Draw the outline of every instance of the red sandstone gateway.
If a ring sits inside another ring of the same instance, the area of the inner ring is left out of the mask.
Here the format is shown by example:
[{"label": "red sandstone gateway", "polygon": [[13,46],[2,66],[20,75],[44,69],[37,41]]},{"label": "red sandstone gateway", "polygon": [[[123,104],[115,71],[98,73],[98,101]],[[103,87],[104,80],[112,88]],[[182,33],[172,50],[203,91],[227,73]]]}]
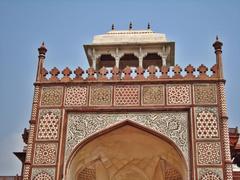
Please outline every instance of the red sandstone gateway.
[{"label": "red sandstone gateway", "polygon": [[191,180],[196,179],[211,180],[233,179],[231,157],[229,144],[228,125],[224,87],[224,81],[222,66],[222,44],[217,38],[213,45],[216,53],[216,63],[211,68],[201,65],[196,68],[190,65],[183,69],[175,64],[175,43],[168,40],[164,34],[152,32],[149,25],[147,30],[133,30],[131,24],[128,30],[121,31],[113,29],[105,34],[94,36],[92,44],[84,45],[90,68],[85,71],[78,66],[73,72],[68,67],[61,71],[55,67],[49,71],[44,68],[46,49],[44,42],[39,49],[39,58],[29,130],[25,130],[24,139],[27,146],[25,154],[16,153],[19,157],[23,157],[23,167],[22,178],[26,180],[31,179],[38,180],[42,179],[47,180],[53,179],[76,180],[165,180],[175,179],[182,180]]}]

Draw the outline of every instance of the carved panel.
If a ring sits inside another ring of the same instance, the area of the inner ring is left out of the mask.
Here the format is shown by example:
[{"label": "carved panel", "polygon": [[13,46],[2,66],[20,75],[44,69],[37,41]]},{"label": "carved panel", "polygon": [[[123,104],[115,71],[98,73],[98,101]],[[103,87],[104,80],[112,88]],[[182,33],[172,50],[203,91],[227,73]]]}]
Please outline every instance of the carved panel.
[{"label": "carved panel", "polygon": [[145,105],[164,105],[165,98],[164,91],[164,85],[144,85],[146,86],[142,86],[142,104]]},{"label": "carved panel", "polygon": [[175,84],[171,85],[167,85],[167,103],[170,105],[184,105],[191,104],[191,86],[187,84]]},{"label": "carved panel", "polygon": [[87,105],[88,89],[87,87],[81,86],[71,86],[66,88],[65,99],[65,103],[64,101],[65,106],[85,106]]},{"label": "carved panel", "polygon": [[221,168],[198,168],[198,180],[222,180],[223,178],[223,173]]},{"label": "carved panel", "polygon": [[188,159],[188,143],[189,139],[187,122],[188,116],[187,112],[156,112],[150,113],[152,112],[140,113],[131,113],[125,112],[127,113],[112,113],[114,114],[106,113],[72,113],[68,114],[67,137],[66,141],[65,158],[67,159],[75,147],[85,139],[94,134],[102,130],[126,120],[129,120],[151,129],[155,131],[164,135],[172,140],[182,151],[186,159]]},{"label": "carved panel", "polygon": [[106,105],[104,106],[108,105],[112,105],[112,86],[91,86],[90,91],[90,105]]},{"label": "carved panel", "polygon": [[215,84],[195,84],[194,87],[194,102],[197,104],[216,104],[217,102],[217,91],[216,91],[217,89]]},{"label": "carved panel", "polygon": [[220,138],[219,137],[219,124],[217,108],[213,107],[212,108],[208,107],[199,107],[195,108],[195,118],[196,134],[196,138],[199,139]]},{"label": "carved panel", "polygon": [[32,178],[30,179],[35,180],[54,180],[55,178],[55,168],[33,168],[32,171]]},{"label": "carved panel", "polygon": [[197,159],[198,165],[214,165],[221,164],[222,161],[221,156],[221,147],[220,142],[198,142],[196,143],[197,149]]},{"label": "carved panel", "polygon": [[42,140],[57,140],[58,138],[59,125],[60,123],[61,111],[57,109],[43,109],[45,110],[40,110],[39,115],[38,128],[37,135],[37,139]]},{"label": "carved panel", "polygon": [[51,165],[56,164],[57,152],[57,143],[36,143],[35,148],[34,160],[34,164],[38,165],[42,164],[43,165]]},{"label": "carved panel", "polygon": [[63,91],[63,87],[59,87],[58,86],[54,87],[44,87],[42,88],[41,101],[41,106],[61,106],[62,102]]},{"label": "carved panel", "polygon": [[117,106],[136,106],[140,104],[140,87],[136,85],[137,86],[131,85],[131,86],[126,85],[124,86],[117,86],[115,87],[114,100],[114,104]]}]

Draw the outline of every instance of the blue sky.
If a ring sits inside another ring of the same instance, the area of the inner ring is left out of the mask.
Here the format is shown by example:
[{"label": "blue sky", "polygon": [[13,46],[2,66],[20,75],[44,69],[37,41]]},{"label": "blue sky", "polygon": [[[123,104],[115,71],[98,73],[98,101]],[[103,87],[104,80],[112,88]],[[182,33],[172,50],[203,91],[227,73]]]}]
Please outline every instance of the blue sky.
[{"label": "blue sky", "polygon": [[224,74],[227,81],[226,86],[226,91],[230,126],[234,127],[240,125],[240,113],[239,109],[240,103],[240,85],[239,81],[240,73],[239,66],[240,68],[240,34],[240,1],[236,0],[225,1],[221,0],[202,1],[192,0],[150,0],[146,1],[136,0],[105,0],[97,1],[90,0],[86,1],[68,0],[43,0],[39,1],[29,0],[0,0],[0,63],[1,91],[0,96],[1,104],[0,112],[1,116],[0,137],[0,145],[1,149],[0,158],[0,175],[14,175],[20,172],[20,163],[11,152],[16,151],[21,151],[23,144],[21,138],[21,134],[24,128],[29,126],[28,122],[30,118],[31,107],[33,92],[33,83],[35,79],[38,53],[37,49],[42,41],[44,40],[48,49],[46,63],[46,67],[49,68],[56,66],[62,69],[68,65],[72,70],[78,66],[88,68],[86,57],[84,53],[82,45],[91,42],[93,35],[105,33],[110,30],[112,23],[115,23],[116,29],[127,29],[130,21],[133,21],[133,29],[146,29],[147,23],[150,22],[153,30],[157,32],[165,33],[169,39],[176,42],[176,63],[184,67],[190,64],[197,66],[203,63],[209,67],[215,63],[215,56],[212,45],[217,34],[223,42],[223,54]]}]

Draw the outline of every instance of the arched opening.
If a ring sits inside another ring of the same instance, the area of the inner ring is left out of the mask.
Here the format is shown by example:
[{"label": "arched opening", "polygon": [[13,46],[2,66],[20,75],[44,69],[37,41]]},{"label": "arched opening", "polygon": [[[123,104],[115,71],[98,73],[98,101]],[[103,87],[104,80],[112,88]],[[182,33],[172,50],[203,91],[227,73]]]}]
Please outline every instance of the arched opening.
[{"label": "arched opening", "polygon": [[106,67],[114,67],[115,65],[115,58],[110,54],[102,54],[99,58],[96,65],[97,66],[96,69],[98,69],[98,70],[102,68],[103,66]]},{"label": "arched opening", "polygon": [[152,65],[160,67],[162,66],[162,60],[161,56],[160,56],[156,53],[148,53],[147,56],[146,55],[143,59],[143,68],[145,68],[145,69]]},{"label": "arched opening", "polygon": [[112,130],[106,130],[106,132],[101,132],[100,135],[90,140],[83,145],[78,147],[73,154],[68,163],[66,171],[66,179],[77,180],[136,180],[171,180],[169,179],[183,180],[187,180],[187,167],[184,158],[175,145],[162,136],[162,138],[145,130],[134,125],[127,123],[122,126],[117,127]]},{"label": "arched opening", "polygon": [[139,66],[139,62],[138,57],[137,57],[133,54],[125,54],[120,58],[119,67],[121,69],[123,69],[128,66],[131,67],[137,67]]}]

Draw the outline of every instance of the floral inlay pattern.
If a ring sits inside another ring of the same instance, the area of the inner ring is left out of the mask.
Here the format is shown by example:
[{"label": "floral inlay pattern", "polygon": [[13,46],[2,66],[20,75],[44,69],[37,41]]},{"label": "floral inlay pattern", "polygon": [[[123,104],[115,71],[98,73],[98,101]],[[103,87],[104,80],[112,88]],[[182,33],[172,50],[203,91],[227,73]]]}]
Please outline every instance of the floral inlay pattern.
[{"label": "floral inlay pattern", "polygon": [[164,100],[165,96],[164,95],[164,86],[162,85],[146,85],[142,87],[142,99],[143,97],[142,104],[145,105],[162,105],[164,104]]},{"label": "floral inlay pattern", "polygon": [[149,113],[151,112],[143,113],[131,113],[125,112],[127,113],[112,113],[114,114],[106,113],[69,113],[68,116],[67,135],[65,151],[65,158],[67,159],[70,155],[74,148],[85,139],[94,134],[104,129],[108,128],[126,120],[132,121],[141,125],[149,128],[170,138],[182,151],[186,159],[188,159],[188,138],[189,138],[187,125],[188,113],[186,112],[159,112]]},{"label": "floral inlay pattern", "polygon": [[64,87],[60,87],[56,86],[57,87],[44,87],[42,88],[41,101],[41,106],[60,106],[62,104],[63,88]]}]

